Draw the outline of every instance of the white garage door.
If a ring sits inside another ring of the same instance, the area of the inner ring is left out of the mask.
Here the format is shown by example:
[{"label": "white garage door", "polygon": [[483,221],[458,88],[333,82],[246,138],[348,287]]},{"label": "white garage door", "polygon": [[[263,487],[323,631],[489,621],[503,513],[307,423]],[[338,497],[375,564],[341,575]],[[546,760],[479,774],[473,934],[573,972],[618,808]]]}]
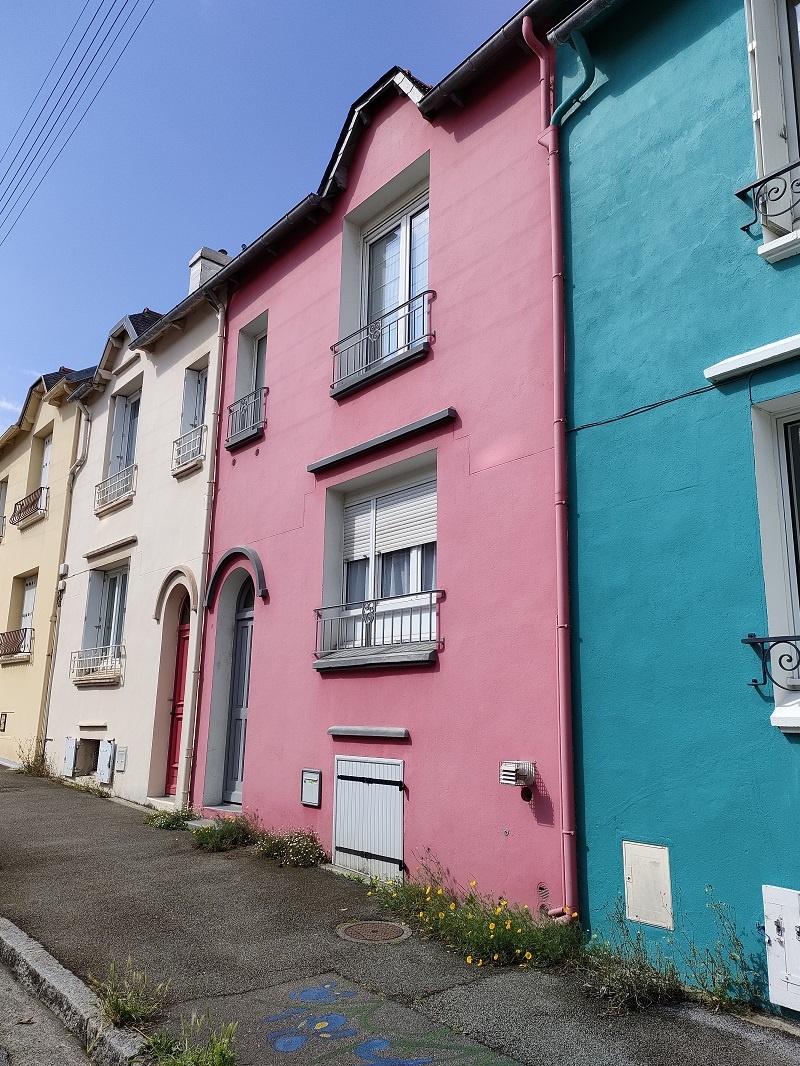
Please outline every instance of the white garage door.
[{"label": "white garage door", "polygon": [[403,804],[404,800],[403,761],[337,756],[334,826],[334,864],[358,873],[386,880],[403,876]]}]

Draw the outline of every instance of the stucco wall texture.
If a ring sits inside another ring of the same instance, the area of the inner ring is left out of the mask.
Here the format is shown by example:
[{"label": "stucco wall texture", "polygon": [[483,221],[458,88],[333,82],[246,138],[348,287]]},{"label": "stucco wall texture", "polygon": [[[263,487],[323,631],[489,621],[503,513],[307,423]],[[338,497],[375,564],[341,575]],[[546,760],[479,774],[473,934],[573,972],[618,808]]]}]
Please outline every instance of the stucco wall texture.
[{"label": "stucco wall texture", "polygon": [[[374,115],[349,168],[347,188],[319,228],[233,294],[230,304],[222,409],[233,401],[237,334],[258,315],[269,309],[266,382],[269,390],[265,439],[220,455],[211,565],[231,546],[250,545],[262,558],[270,597],[256,600],[242,804],[271,827],[312,826],[331,847],[335,754],[405,759],[405,862],[412,872],[427,848],[459,883],[535,905],[539,881],[548,885],[554,905],[562,899],[555,682],[555,625],[550,276],[546,154],[537,143],[538,71],[535,59],[521,57],[498,84],[485,86],[464,111],[451,108],[430,124],[404,96]],[[439,614],[443,650],[435,666],[358,671],[323,677],[313,669],[314,611],[322,602],[326,491],[354,477],[432,450],[436,453],[438,488],[438,587],[447,592]],[[430,286],[438,293],[431,312],[436,338],[430,357],[339,402],[328,396],[339,317],[343,217],[425,152],[430,152]],[[459,412],[455,423],[314,476],[306,464],[450,406]],[[219,599],[208,613],[193,799],[202,804],[204,776],[221,753],[208,751],[213,652],[223,627],[233,625]],[[497,781],[502,759],[535,759],[539,784],[530,803]],[[410,731],[409,741],[335,739],[326,732],[333,725],[400,726]],[[322,807],[317,810],[300,806],[301,768],[322,769]]]},{"label": "stucco wall texture", "polygon": [[569,374],[572,588],[579,827],[584,896],[594,928],[603,925],[606,908],[623,895],[622,840],[669,845],[676,927],[694,932],[702,946],[716,941],[706,887],[734,909],[747,948],[763,958],[761,885],[800,888],[800,860],[792,838],[800,800],[799,741],[770,725],[771,695],[746,684],[760,672],[756,657],[740,640],[750,632],[768,633],[756,490],[751,404],[800,391],[797,360],[624,419],[586,426],[706,387],[703,369],[733,355],[800,332],[797,259],[770,266],[757,256],[758,240],[740,231],[749,214],[732,192],[756,179],[743,3],[737,0],[627,6],[588,39],[602,82],[564,127],[565,197],[570,319]]}]

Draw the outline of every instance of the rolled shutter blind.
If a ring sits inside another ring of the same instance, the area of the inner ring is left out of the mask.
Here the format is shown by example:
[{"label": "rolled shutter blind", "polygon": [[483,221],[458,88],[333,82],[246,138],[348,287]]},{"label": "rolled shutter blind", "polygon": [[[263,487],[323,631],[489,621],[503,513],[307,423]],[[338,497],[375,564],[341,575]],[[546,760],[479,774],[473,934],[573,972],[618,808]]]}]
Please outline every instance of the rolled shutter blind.
[{"label": "rolled shutter blind", "polygon": [[367,500],[344,508],[344,533],[343,556],[344,560],[352,560],[360,558],[369,557],[371,550],[372,500]]},{"label": "rolled shutter blind", "polygon": [[376,498],[376,552],[383,553],[435,541],[437,536],[437,503],[436,480],[404,489]]}]

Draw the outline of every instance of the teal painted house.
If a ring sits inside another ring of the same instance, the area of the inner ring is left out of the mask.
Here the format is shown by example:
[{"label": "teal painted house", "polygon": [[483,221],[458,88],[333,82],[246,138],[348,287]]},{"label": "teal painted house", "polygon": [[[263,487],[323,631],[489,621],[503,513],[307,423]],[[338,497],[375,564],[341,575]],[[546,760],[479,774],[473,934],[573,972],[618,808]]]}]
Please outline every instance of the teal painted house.
[{"label": "teal painted house", "polygon": [[[732,907],[747,949],[762,962],[773,1003],[800,1008],[800,678],[800,337],[800,170],[798,146],[798,0],[642,0],[614,6],[581,30],[597,70],[592,87],[563,121],[561,147],[568,305],[568,417],[575,738],[583,905],[594,930],[604,927],[606,910],[621,899],[631,925],[668,945],[690,932],[702,947],[717,940],[709,894]],[[580,77],[580,60],[568,42],[556,51],[562,98]],[[767,637],[789,637],[773,648]]]}]

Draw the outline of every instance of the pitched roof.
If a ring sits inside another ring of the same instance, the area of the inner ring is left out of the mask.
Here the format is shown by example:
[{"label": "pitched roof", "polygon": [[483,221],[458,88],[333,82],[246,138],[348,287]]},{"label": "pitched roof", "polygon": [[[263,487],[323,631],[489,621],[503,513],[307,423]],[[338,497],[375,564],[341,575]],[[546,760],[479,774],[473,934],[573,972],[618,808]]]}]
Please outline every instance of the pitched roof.
[{"label": "pitched roof", "polygon": [[154,325],[163,315],[145,308],[141,312],[128,315],[127,319],[133,327],[135,332],[135,336],[141,335]]}]

